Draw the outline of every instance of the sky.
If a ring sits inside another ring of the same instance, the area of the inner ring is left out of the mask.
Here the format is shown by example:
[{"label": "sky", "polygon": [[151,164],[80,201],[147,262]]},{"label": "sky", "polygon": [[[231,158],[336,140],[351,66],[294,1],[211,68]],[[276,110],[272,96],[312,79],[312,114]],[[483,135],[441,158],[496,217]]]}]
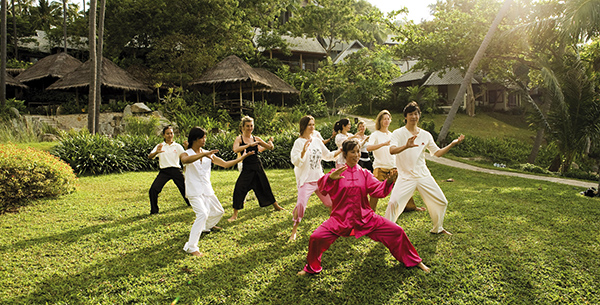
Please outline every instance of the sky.
[{"label": "sky", "polygon": [[423,19],[430,20],[433,18],[430,14],[429,10],[428,5],[432,4],[436,2],[435,0],[366,0],[378,8],[384,13],[387,13],[394,10],[398,10],[403,7],[407,7],[409,11],[407,18],[414,21],[415,23],[419,23]]}]

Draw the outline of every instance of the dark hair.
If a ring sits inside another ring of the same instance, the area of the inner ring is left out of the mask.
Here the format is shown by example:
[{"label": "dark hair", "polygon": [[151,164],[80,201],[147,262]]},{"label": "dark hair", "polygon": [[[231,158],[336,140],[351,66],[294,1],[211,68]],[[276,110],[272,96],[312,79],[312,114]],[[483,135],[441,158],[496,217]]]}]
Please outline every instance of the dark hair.
[{"label": "dark hair", "polygon": [[162,131],[162,135],[164,136],[165,132],[169,129],[173,129],[171,125],[168,125],[164,127]]},{"label": "dark hair", "polygon": [[349,124],[350,124],[350,120],[346,118],[342,118],[344,119],[341,119],[334,124],[334,131],[337,132],[341,131],[343,128],[345,126]]},{"label": "dark hair", "polygon": [[419,114],[421,114],[421,111],[417,102],[413,101],[406,105],[403,111],[404,116],[406,117],[408,113],[411,113],[415,111],[418,111]]},{"label": "dark hair", "polygon": [[299,126],[300,136],[302,136],[302,135],[308,126],[309,122],[315,118],[309,115],[305,115],[307,116],[302,117],[299,122]]},{"label": "dark hair", "polygon": [[357,139],[352,138],[354,139],[349,139],[344,141],[342,144],[342,148],[343,156],[346,157],[347,153],[355,148],[356,147],[361,145],[359,143]]},{"label": "dark hair", "polygon": [[188,147],[191,147],[196,140],[201,139],[206,135],[206,131],[203,129],[199,127],[194,127],[190,130],[188,138]]}]

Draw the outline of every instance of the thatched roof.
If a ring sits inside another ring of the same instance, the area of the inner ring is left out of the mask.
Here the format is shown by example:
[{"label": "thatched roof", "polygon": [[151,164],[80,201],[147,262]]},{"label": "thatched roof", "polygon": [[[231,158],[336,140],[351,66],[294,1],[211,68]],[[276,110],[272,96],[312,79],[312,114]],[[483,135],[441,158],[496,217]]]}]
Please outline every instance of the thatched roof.
[{"label": "thatched roof", "polygon": [[[148,86],[137,80],[127,72],[108,59],[103,58],[102,65],[102,79],[101,84],[106,87],[119,89],[129,91],[144,91],[151,92]],[[63,90],[81,87],[87,87],[89,84],[91,76],[91,60],[88,60],[74,71],[48,87],[47,90]]]},{"label": "thatched roof", "polygon": [[82,64],[79,60],[65,53],[58,53],[43,58],[33,65],[18,75],[15,79],[21,82],[27,82],[48,77],[62,78],[76,69]]},{"label": "thatched roof", "polygon": [[206,71],[200,78],[189,83],[189,85],[197,85],[207,87],[214,85],[223,85],[239,83],[241,82],[244,87],[248,87],[253,85],[256,89],[269,86],[268,81],[258,73],[249,65],[235,55],[232,55],[227,57],[212,68]]},{"label": "thatched roof", "polygon": [[6,77],[6,85],[16,87],[20,87],[26,89],[29,87],[16,80],[11,75],[7,74]]},{"label": "thatched roof", "polygon": [[255,72],[256,72],[262,77],[268,81],[270,87],[261,89],[259,91],[278,93],[291,94],[300,94],[300,91],[299,91],[287,83],[276,75],[265,69],[259,68],[254,68]]}]

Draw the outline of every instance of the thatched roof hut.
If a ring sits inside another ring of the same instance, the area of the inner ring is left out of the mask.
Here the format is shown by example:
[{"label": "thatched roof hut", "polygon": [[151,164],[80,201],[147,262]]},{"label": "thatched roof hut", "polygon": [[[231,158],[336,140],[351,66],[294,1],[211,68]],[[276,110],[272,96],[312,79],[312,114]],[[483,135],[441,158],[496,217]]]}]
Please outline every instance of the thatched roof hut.
[{"label": "thatched roof hut", "polygon": [[18,81],[9,74],[7,74],[6,77],[6,85],[9,86],[16,87],[24,89],[25,89],[29,88],[24,84]]},{"label": "thatched roof hut", "polygon": [[[197,80],[192,81],[190,85],[202,88],[213,93],[213,103],[216,103],[216,94],[224,94],[226,97],[221,102],[234,113],[238,110],[244,108],[243,93],[251,93],[251,101],[255,102],[255,93],[262,93],[264,99],[265,94],[275,93],[282,94],[282,104],[284,100],[284,95],[299,95],[300,92],[272,73],[264,69],[253,68],[235,55],[231,55],[207,71]],[[226,98],[232,93],[240,96],[234,100]]]},{"label": "thatched roof hut", "polygon": [[272,93],[295,94],[300,94],[300,91],[299,91],[284,81],[276,75],[265,69],[261,68],[254,68],[255,72],[256,72],[262,77],[267,80],[269,86],[264,88],[258,89],[257,91],[267,92]]},{"label": "thatched roof hut", "polygon": [[235,55],[232,55],[227,57],[216,65],[204,73],[200,78],[189,83],[189,85],[216,89],[218,87],[220,92],[237,92],[240,90],[244,91],[267,87],[269,86],[268,81],[259,74],[249,65]]},{"label": "thatched roof hut", "polygon": [[281,102],[283,107],[286,95],[300,95],[300,91],[299,91],[284,81],[276,75],[265,69],[259,68],[255,68],[255,71],[268,81],[269,87],[264,88],[257,90],[262,93],[262,97],[263,101],[265,98],[264,94],[281,94]]},{"label": "thatched roof hut", "polygon": [[42,79],[48,77],[58,79],[62,78],[76,69],[82,64],[79,60],[65,53],[58,53],[43,58],[27,69],[19,74],[15,79],[21,82],[29,82]]},{"label": "thatched roof hut", "polygon": [[[102,86],[109,88],[118,89],[126,91],[138,91],[150,92],[152,91],[148,86],[137,80],[127,72],[108,59],[103,58],[102,63],[102,78],[101,82]],[[65,90],[88,87],[91,77],[91,60],[88,60],[77,68],[77,69],[48,87],[47,90]]]}]

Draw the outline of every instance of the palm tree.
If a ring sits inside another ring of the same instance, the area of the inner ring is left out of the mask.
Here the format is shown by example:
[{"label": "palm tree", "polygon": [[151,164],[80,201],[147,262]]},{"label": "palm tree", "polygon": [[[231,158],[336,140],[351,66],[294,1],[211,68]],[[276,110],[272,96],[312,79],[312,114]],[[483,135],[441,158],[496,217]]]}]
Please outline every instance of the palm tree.
[{"label": "palm tree", "polygon": [[448,115],[440,132],[437,140],[439,143],[444,142],[449,131],[450,126],[457,112],[460,105],[464,101],[464,96],[470,83],[479,62],[483,57],[486,50],[491,41],[493,36],[502,20],[509,9],[513,1],[511,0],[505,0],[504,4],[498,12],[476,54],[471,62],[462,82],[458,92],[453,102],[452,106]]},{"label": "palm tree", "polygon": [[89,19],[89,52],[92,70],[89,87],[88,114],[88,129],[92,134],[96,134],[96,96],[97,68],[96,64],[97,60],[96,47],[96,0],[90,0]]},{"label": "palm tree", "polygon": [[7,58],[6,60],[7,46],[7,12],[7,0],[2,0],[1,5],[0,13],[1,23],[0,27],[1,35],[0,49],[1,53],[0,60],[0,104],[3,108],[6,104],[6,66]]},{"label": "palm tree", "polygon": [[98,132],[99,128],[99,121],[101,101],[102,101],[101,94],[102,73],[103,57],[103,41],[105,9],[106,0],[100,0],[99,24],[98,27],[98,38],[97,55],[96,70],[97,74],[96,81],[96,91],[95,124],[95,128]]}]

